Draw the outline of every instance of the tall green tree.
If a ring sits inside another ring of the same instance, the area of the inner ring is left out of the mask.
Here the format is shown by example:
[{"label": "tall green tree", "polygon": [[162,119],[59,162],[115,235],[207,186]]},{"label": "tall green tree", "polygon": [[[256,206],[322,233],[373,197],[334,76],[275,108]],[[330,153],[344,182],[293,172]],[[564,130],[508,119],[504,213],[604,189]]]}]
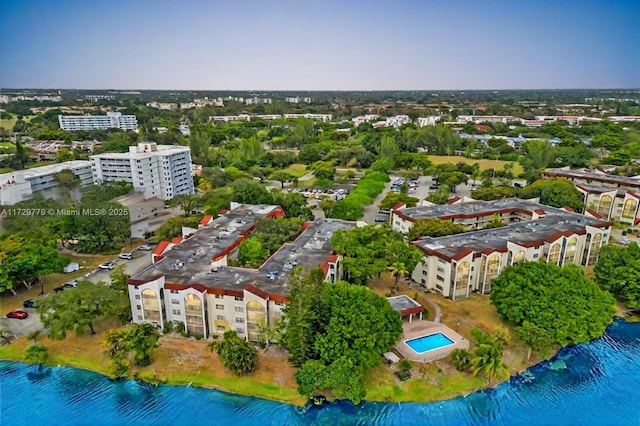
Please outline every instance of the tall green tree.
[{"label": "tall green tree", "polygon": [[520,190],[518,194],[519,198],[540,198],[540,203],[560,208],[568,206],[576,212],[582,212],[584,206],[583,195],[576,188],[574,183],[566,179],[560,178],[552,178],[548,179],[542,179],[535,182]]},{"label": "tall green tree", "polygon": [[357,404],[365,396],[364,375],[368,369],[380,363],[381,355],[392,347],[402,333],[402,321],[400,316],[391,306],[385,298],[362,286],[353,286],[343,282],[325,284],[323,298],[324,314],[321,318],[324,330],[315,334],[314,346],[319,359],[308,359],[295,375],[301,394],[308,396],[321,392],[329,393],[338,398],[347,398]]},{"label": "tall green tree", "polygon": [[117,313],[124,295],[102,283],[94,284],[88,281],[80,281],[75,289],[47,295],[39,300],[36,310],[40,315],[43,325],[49,329],[49,335],[52,340],[64,340],[68,331],[75,331],[79,335],[83,334],[88,330],[95,335],[93,323],[98,320]]},{"label": "tall green tree", "polygon": [[595,267],[596,280],[604,288],[623,301],[626,306],[633,309],[640,308],[640,247],[635,241],[627,247],[623,247],[614,245],[608,245],[602,248],[598,262]]},{"label": "tall green tree", "polygon": [[324,332],[325,323],[324,306],[324,272],[319,268],[315,268],[305,274],[300,268],[295,268],[292,272],[289,284],[290,291],[287,297],[290,301],[283,310],[286,326],[284,337],[284,342],[289,352],[291,363],[296,366],[300,366],[310,359],[317,359],[319,356],[315,347],[315,342],[317,335]]},{"label": "tall green tree", "polygon": [[[530,346],[536,345],[539,333],[532,333],[534,326],[541,328],[549,336],[548,340],[554,345],[562,346],[584,342],[600,337],[608,325],[612,322],[615,311],[613,298],[585,276],[581,268],[575,264],[562,267],[542,262],[525,262],[506,268],[492,283],[492,290],[490,298],[498,313],[504,320],[513,322],[517,327],[527,327],[526,334],[532,337],[531,341],[524,341]],[[525,320],[532,325],[525,326]],[[524,332],[521,337],[526,337]]]},{"label": "tall green tree", "polygon": [[211,136],[204,132],[195,132],[190,135],[189,140],[189,144],[192,158],[194,163],[202,165],[203,167],[207,167],[211,165],[209,153],[211,145]]}]

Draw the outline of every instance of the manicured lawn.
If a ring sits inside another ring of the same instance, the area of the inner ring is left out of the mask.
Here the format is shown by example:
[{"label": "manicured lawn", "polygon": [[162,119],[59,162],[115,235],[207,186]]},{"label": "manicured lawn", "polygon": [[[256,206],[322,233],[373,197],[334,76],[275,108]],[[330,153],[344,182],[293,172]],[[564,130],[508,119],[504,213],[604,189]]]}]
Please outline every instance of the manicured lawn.
[{"label": "manicured lawn", "polygon": [[369,401],[402,402],[418,401],[423,402],[442,400],[470,393],[486,386],[486,379],[480,376],[474,377],[468,373],[461,373],[452,368],[441,363],[437,364],[415,364],[412,370],[412,378],[404,382],[400,382],[393,374],[392,370],[386,364],[375,368],[368,372],[366,379],[367,394],[364,398]]},{"label": "manicured lawn", "polygon": [[298,177],[304,176],[307,172],[307,166],[303,164],[299,164],[295,163],[297,164],[292,164],[288,167],[283,170],[288,173],[289,173],[294,176],[300,178]]},{"label": "manicured lawn", "polygon": [[17,118],[14,118],[10,119],[0,119],[0,127],[4,128],[6,130],[13,130],[13,128],[16,122],[17,122]]},{"label": "manicured lawn", "polygon": [[[429,160],[436,165],[438,164],[451,163],[455,164],[459,162],[470,164],[479,163],[481,171],[492,168],[498,170],[503,169],[504,165],[510,163],[509,161],[481,159],[471,159],[461,156],[443,156],[429,155]],[[516,177],[523,173],[523,169],[519,162],[514,162],[514,168],[512,173]]]},{"label": "manicured lawn", "polygon": [[[5,141],[6,142],[0,142],[0,148],[13,148],[15,147],[14,143]],[[8,121],[6,120],[0,120],[1,122]]]},{"label": "manicured lawn", "polygon": [[0,174],[5,173],[7,173],[15,171],[14,169],[10,168],[0,168]]}]

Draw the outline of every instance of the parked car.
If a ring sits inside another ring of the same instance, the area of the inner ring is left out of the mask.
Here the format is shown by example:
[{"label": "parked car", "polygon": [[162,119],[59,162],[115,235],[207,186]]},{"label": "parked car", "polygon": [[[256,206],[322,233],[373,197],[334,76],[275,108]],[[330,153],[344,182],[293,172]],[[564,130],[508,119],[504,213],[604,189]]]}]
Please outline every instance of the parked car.
[{"label": "parked car", "polygon": [[29,316],[28,313],[20,310],[15,310],[17,311],[12,311],[7,314],[6,316],[7,318],[20,319],[25,319]]},{"label": "parked car", "polygon": [[130,252],[126,253],[123,253],[118,256],[120,259],[129,260],[133,259],[133,254]]},{"label": "parked car", "polygon": [[101,264],[97,267],[100,269],[108,270],[112,270],[114,267],[114,263],[112,262],[106,262]]},{"label": "parked car", "polygon": [[64,290],[64,287],[62,286],[58,286],[60,287],[56,287],[53,289],[55,293],[60,292]]},{"label": "parked car", "polygon": [[138,250],[146,251],[150,251],[152,250],[152,246],[148,244],[145,244],[138,247]]},{"label": "parked car", "polygon": [[429,186],[429,189],[432,190],[436,190],[438,189],[440,185],[438,184],[433,184]]},{"label": "parked car", "polygon": [[23,306],[26,308],[34,308],[36,304],[36,299],[28,299],[23,302]]},{"label": "parked car", "polygon": [[65,283],[64,283],[62,287],[65,289],[68,288],[76,288],[78,283],[78,280],[72,280],[72,281]]},{"label": "parked car", "polygon": [[390,214],[390,210],[388,209],[381,209],[377,212],[380,214]]},{"label": "parked car", "polygon": [[382,223],[388,222],[389,220],[388,216],[376,216],[375,221],[375,222]]}]

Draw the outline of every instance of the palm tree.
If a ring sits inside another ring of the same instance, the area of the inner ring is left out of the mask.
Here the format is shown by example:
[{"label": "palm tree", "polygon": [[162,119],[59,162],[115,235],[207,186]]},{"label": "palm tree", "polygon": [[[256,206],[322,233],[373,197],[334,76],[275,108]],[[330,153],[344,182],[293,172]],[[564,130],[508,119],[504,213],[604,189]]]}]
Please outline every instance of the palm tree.
[{"label": "palm tree", "polygon": [[392,272],[395,277],[395,290],[397,293],[398,289],[398,283],[400,276],[405,277],[409,272],[406,268],[405,264],[402,262],[395,262],[390,266],[387,268]]},{"label": "palm tree", "polygon": [[497,339],[487,339],[486,341],[480,342],[476,345],[475,354],[471,361],[472,373],[474,377],[482,371],[486,376],[489,385],[494,378],[508,378],[509,376],[508,368],[502,359],[502,352],[503,342]]}]

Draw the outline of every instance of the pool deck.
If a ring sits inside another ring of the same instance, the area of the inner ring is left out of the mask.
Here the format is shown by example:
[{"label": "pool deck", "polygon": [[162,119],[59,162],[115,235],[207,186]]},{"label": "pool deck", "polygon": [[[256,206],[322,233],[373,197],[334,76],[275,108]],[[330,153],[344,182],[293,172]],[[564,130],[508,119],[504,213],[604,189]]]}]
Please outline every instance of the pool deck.
[{"label": "pool deck", "polygon": [[[468,350],[470,347],[470,342],[462,336],[444,324],[421,320],[415,320],[411,323],[403,322],[403,332],[401,340],[396,346],[396,350],[402,355],[409,360],[422,363],[426,363],[448,357],[454,349],[464,349]],[[455,343],[442,348],[432,350],[419,354],[412,350],[404,341],[411,339],[439,333],[442,333]]]}]

